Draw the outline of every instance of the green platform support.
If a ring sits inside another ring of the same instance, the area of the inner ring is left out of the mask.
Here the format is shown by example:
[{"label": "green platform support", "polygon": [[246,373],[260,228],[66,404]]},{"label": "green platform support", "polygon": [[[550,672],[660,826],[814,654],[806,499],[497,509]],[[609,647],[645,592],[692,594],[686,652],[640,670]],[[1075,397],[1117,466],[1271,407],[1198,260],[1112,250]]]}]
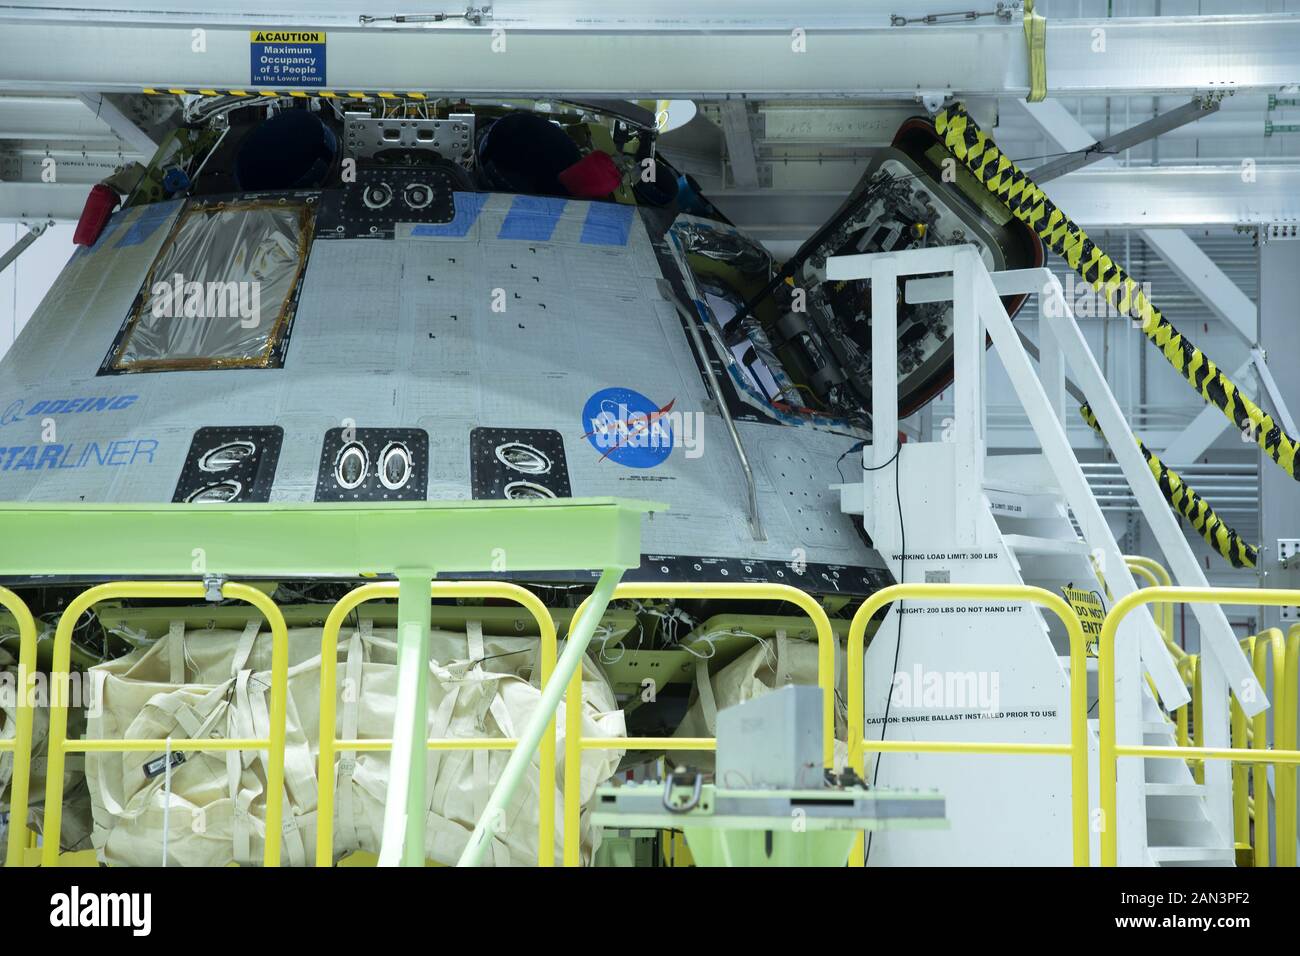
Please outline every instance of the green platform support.
[{"label": "green platform support", "polygon": [[[380,504],[298,503],[195,505],[0,503],[0,580],[19,586],[31,578],[87,580],[161,578],[168,580],[397,577],[398,583],[399,687],[396,705],[392,773],[385,813],[380,863],[424,865],[426,734],[425,680],[430,624],[429,585],[434,577],[489,572],[512,574],[535,571],[588,570],[601,572],[596,592],[606,600],[625,570],[639,566],[641,517],[667,505],[611,498],[528,501],[393,502]],[[554,691],[549,711],[543,706],[522,736],[489,805],[504,805],[541,739],[540,735],[587,643],[571,639],[549,685]],[[485,849],[486,813],[470,845]],[[594,612],[583,619],[594,627],[602,615]]]}]

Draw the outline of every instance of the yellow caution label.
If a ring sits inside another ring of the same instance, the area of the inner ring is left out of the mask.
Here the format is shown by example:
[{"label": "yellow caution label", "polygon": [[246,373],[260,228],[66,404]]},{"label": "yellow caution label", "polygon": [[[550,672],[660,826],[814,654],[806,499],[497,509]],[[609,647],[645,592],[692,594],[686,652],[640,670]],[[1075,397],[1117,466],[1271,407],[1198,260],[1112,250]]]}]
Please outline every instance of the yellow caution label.
[{"label": "yellow caution label", "polygon": [[1086,641],[1086,652],[1088,657],[1097,657],[1099,639],[1106,612],[1100,594],[1096,591],[1090,591],[1064,586],[1060,590],[1079,618]]},{"label": "yellow caution label", "polygon": [[254,30],[250,32],[250,41],[256,43],[303,43],[322,44],[326,43],[326,32]]}]

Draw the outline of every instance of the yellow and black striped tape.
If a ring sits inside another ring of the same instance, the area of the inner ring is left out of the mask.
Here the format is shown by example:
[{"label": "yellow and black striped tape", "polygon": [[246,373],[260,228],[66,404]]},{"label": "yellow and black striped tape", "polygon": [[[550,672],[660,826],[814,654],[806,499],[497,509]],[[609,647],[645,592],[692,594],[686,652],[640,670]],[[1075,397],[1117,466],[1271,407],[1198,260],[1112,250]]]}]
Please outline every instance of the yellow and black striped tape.
[{"label": "yellow and black striped tape", "polygon": [[143,88],[142,92],[148,95],[167,96],[195,95],[209,97],[229,96],[255,98],[273,98],[282,97],[367,100],[373,99],[396,100],[425,100],[429,98],[428,94],[420,92],[301,90],[295,90],[179,88]]},{"label": "yellow and black striped tape", "polygon": [[1030,226],[1053,252],[1058,254],[1113,307],[1141,322],[1142,331],[1179,373],[1199,392],[1205,401],[1220,409],[1244,435],[1249,434],[1286,473],[1296,479],[1297,440],[1240,391],[1203,352],[1179,333],[1148,300],[1137,282],[1117,263],[1096,246],[1088,236],[1045,196],[1041,188],[1007,158],[959,104],[937,113],[934,124],[946,147],[1021,221]]},{"label": "yellow and black striped tape", "polygon": [[[1216,550],[1234,567],[1255,567],[1258,553],[1257,547],[1246,542],[1220,518],[1211,506],[1183,481],[1179,475],[1162,462],[1160,458],[1149,450],[1138,436],[1133,436],[1167,502],[1191,523],[1211,547]],[[1104,439],[1104,435],[1090,407],[1084,404],[1080,409],[1081,416]]]}]

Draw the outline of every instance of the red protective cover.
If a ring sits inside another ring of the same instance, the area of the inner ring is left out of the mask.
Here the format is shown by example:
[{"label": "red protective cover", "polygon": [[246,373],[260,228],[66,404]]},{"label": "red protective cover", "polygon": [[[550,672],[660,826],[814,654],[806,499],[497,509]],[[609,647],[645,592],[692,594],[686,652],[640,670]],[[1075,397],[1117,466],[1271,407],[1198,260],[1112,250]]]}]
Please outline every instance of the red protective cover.
[{"label": "red protective cover", "polygon": [[120,201],[119,195],[106,185],[97,184],[92,187],[74,234],[73,242],[78,245],[89,246],[94,244],[101,234],[108,219]]},{"label": "red protective cover", "polygon": [[593,150],[576,163],[560,172],[558,178],[560,182],[571,195],[580,198],[600,198],[608,195],[619,187],[622,177],[612,158],[607,153],[597,150]]}]

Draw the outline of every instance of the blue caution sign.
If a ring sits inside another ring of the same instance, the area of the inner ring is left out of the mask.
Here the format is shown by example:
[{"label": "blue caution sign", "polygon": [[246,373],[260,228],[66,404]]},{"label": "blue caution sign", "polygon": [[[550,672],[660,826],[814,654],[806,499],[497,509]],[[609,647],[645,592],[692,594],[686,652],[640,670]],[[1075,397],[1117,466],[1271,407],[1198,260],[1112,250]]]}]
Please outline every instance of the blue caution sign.
[{"label": "blue caution sign", "polygon": [[326,33],[321,31],[254,30],[250,32],[250,52],[251,62],[250,85],[254,87],[277,88],[322,87],[326,85]]}]

